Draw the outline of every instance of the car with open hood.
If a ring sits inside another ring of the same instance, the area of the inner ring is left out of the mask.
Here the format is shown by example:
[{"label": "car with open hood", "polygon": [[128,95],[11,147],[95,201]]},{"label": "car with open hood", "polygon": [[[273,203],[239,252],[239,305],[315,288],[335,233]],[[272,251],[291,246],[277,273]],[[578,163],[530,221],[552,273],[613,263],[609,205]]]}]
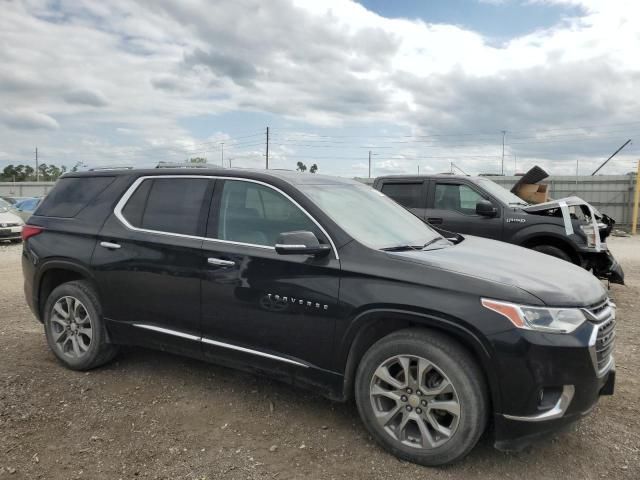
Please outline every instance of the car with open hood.
[{"label": "car with open hood", "polygon": [[442,465],[464,458],[488,429],[497,448],[514,449],[576,421],[592,411],[600,396],[613,394],[616,310],[601,282],[581,268],[540,252],[469,235],[447,238],[378,191],[353,180],[292,172],[219,169],[155,169],[71,173],[62,177],[24,226],[22,263],[26,301],[41,323],[50,349],[64,366],[76,370],[93,369],[114,359],[120,345],[145,346],[268,375],[340,401],[354,398],[366,429],[387,450],[400,458],[426,465]]},{"label": "car with open hood", "polygon": [[[578,197],[571,197],[534,204],[526,201],[486,177],[478,176],[440,174],[423,176],[385,176],[376,178],[373,185],[377,189],[402,205],[419,218],[445,234],[449,232],[474,235],[502,241],[525,247],[559,258],[593,272],[596,276],[614,283],[624,283],[624,271],[607,247],[606,240],[612,231],[615,221]],[[504,259],[503,264],[510,260]]]}]

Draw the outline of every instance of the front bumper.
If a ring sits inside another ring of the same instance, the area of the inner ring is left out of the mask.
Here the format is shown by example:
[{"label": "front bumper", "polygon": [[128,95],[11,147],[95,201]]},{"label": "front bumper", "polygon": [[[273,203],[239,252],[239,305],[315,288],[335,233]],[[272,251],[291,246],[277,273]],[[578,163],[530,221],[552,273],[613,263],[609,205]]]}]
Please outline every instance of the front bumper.
[{"label": "front bumper", "polygon": [[581,394],[585,396],[579,400],[582,407],[571,409],[571,414],[569,411],[573,397],[566,405],[560,405],[562,400],[551,410],[552,414],[549,418],[545,418],[543,413],[522,418],[503,414],[496,414],[494,419],[495,431],[496,432],[494,446],[498,449],[504,451],[519,451],[534,442],[551,434],[568,429],[573,424],[589,414],[596,405],[600,396],[612,395],[614,391],[616,370],[613,364],[611,368],[597,383],[596,390],[589,388],[587,392],[583,388]]},{"label": "front bumper", "polygon": [[0,240],[12,240],[21,238],[22,226],[2,227],[0,225]]},{"label": "front bumper", "polygon": [[[615,364],[611,353],[615,336],[611,321],[615,326],[615,317],[596,323],[586,322],[572,334],[554,334],[514,329],[497,335],[492,341],[497,353],[501,395],[501,411],[494,412],[494,439],[496,448],[503,450],[519,450],[536,439],[567,427],[592,411],[600,396],[613,394],[615,382]],[[598,352],[606,352],[606,358]]]},{"label": "front bumper", "polygon": [[582,259],[582,264],[583,268],[593,271],[594,275],[599,278],[607,280],[612,283],[620,284],[624,284],[624,273],[620,265],[608,249],[604,243],[603,248],[599,253],[592,249],[581,249],[580,252]]}]

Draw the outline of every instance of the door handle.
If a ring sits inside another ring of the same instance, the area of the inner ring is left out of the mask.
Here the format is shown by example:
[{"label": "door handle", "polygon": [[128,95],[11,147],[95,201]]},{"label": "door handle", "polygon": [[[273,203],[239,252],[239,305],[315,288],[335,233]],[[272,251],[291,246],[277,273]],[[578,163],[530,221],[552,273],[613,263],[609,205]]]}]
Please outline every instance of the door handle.
[{"label": "door handle", "polygon": [[234,261],[226,260],[215,258],[208,258],[207,260],[208,264],[212,265],[221,266],[234,266],[235,262]]},{"label": "door handle", "polygon": [[100,243],[100,247],[101,246],[108,249],[120,249],[121,247],[121,245],[111,242],[103,241],[101,242]]},{"label": "door handle", "polygon": [[443,224],[443,218],[437,217],[430,217],[427,219],[428,223],[435,224]]}]

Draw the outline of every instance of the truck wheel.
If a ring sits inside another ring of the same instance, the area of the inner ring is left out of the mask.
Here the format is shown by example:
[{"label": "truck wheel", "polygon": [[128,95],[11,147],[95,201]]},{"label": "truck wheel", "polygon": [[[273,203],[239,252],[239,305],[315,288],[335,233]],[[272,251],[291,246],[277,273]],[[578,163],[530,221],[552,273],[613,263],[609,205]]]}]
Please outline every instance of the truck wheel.
[{"label": "truck wheel", "polygon": [[484,431],[487,423],[489,401],[484,376],[468,352],[457,343],[444,335],[426,330],[410,329],[396,332],[381,339],[366,352],[358,367],[355,382],[355,398],[361,418],[372,436],[388,451],[400,458],[426,466],[444,465],[461,459],[473,448]]},{"label": "truck wheel", "polygon": [[565,251],[557,247],[550,245],[539,245],[532,247],[532,251],[533,250],[555,257],[564,260],[568,262],[573,263],[572,259]]},{"label": "truck wheel", "polygon": [[87,281],[73,281],[59,286],[52,291],[46,302],[44,313],[44,326],[48,345],[61,363],[72,370],[88,370],[104,364],[113,359],[118,350],[117,346],[107,343],[107,336],[103,318],[101,312],[101,306],[96,293],[92,286]]}]

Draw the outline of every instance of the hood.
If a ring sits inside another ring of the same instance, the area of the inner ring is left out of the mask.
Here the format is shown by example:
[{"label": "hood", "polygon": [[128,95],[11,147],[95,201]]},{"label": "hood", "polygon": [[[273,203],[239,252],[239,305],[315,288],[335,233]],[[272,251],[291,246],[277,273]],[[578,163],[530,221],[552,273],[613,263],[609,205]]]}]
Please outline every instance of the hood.
[{"label": "hood", "polygon": [[[404,251],[390,253],[404,259],[432,267],[507,285],[512,285],[538,298],[548,306],[561,306],[580,307],[595,304],[606,297],[606,291],[600,281],[590,273],[573,264],[532,250],[506,243],[472,236],[465,236],[465,240],[456,245],[436,250]],[[513,300],[508,298],[498,298],[498,300]]]},{"label": "hood", "polygon": [[12,212],[8,210],[3,210],[5,211],[0,210],[0,224],[15,223],[22,225],[23,223],[22,219],[19,216]]},{"label": "hood", "polygon": [[568,197],[528,206],[521,208],[529,213],[532,213],[544,211],[552,209],[560,208],[563,204],[567,206],[586,205],[588,203],[576,196],[571,196],[573,197]]}]

